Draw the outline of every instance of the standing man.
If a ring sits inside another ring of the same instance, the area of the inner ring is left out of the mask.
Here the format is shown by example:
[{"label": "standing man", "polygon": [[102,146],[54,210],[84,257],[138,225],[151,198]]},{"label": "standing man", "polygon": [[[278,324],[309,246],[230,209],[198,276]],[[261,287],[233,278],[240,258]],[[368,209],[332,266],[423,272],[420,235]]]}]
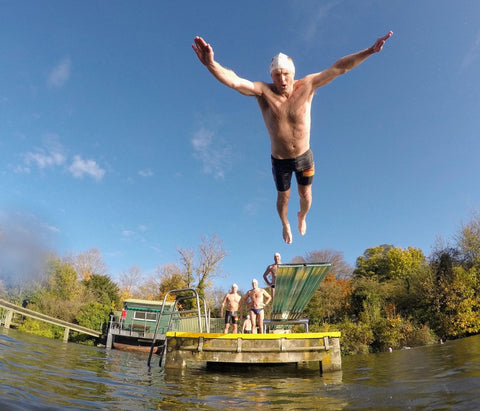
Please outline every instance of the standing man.
[{"label": "standing man", "polygon": [[223,317],[224,308],[226,308],[225,315],[225,325],[224,334],[228,333],[229,326],[232,324],[232,333],[237,334],[239,312],[240,310],[242,297],[238,293],[238,288],[237,284],[233,284],[230,292],[226,294],[222,303],[221,308],[221,312],[220,316]]},{"label": "standing man", "polygon": [[381,37],[369,48],[341,58],[326,70],[308,75],[300,80],[294,80],[295,68],[293,61],[282,52],[273,58],[270,65],[270,72],[273,83],[253,82],[239,77],[235,72],[220,65],[214,58],[213,48],[200,37],[195,37],[192,47],[200,61],[218,81],[244,95],[256,97],[270,137],[272,169],[277,191],[276,207],[283,227],[282,235],[285,242],[289,244],[293,241],[288,216],[288,206],[290,194],[291,173],[295,172],[300,200],[300,210],[297,214],[299,233],[304,236],[306,229],[306,215],[310,208],[312,200],[311,186],[314,174],[314,166],[313,155],[310,149],[311,104],[316,89],[329,83],[337,77],[357,66],[373,54],[381,50],[385,42],[394,33],[390,31],[386,36]]},{"label": "standing man", "polygon": [[[245,293],[244,300],[249,304],[252,323],[252,327],[254,334],[257,325],[259,329],[259,333],[263,333],[264,307],[270,302],[272,298],[265,290],[258,287],[258,282],[255,278],[252,281],[252,289]],[[264,296],[267,299],[264,302]]]},{"label": "standing man", "polygon": [[275,253],[274,256],[274,264],[269,265],[263,275],[264,280],[267,285],[270,286],[271,290],[272,298],[274,298],[275,290],[275,283],[278,265],[279,264],[281,264],[281,257],[279,253]]}]

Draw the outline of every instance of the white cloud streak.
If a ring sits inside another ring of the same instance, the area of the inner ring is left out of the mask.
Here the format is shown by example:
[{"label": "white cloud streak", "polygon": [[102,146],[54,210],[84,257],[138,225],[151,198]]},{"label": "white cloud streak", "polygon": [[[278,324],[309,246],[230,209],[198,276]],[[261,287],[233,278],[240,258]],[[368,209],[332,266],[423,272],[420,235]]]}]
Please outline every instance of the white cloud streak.
[{"label": "white cloud streak", "polygon": [[45,152],[44,150],[40,150],[36,152],[30,152],[25,154],[24,159],[27,166],[34,164],[40,169],[51,168],[55,166],[59,166],[65,163],[66,159],[64,155],[60,152],[56,151],[52,152]]},{"label": "white cloud streak", "polygon": [[142,169],[144,170],[139,170],[138,173],[141,177],[145,177],[145,178],[149,177],[153,177],[154,176],[154,172],[150,169]]},{"label": "white cloud streak", "polygon": [[86,175],[91,177],[98,181],[102,179],[105,175],[105,171],[93,160],[83,160],[80,156],[76,155],[72,163],[68,169],[72,175],[76,178],[82,178]]},{"label": "white cloud streak", "polygon": [[469,67],[480,55],[480,32],[478,32],[476,37],[472,45],[463,59],[462,64],[462,68],[464,69]]},{"label": "white cloud streak", "polygon": [[225,173],[230,167],[231,150],[227,147],[216,137],[214,132],[203,127],[202,127],[196,132],[195,132],[191,142],[194,152],[194,157],[198,159],[202,162],[203,171],[205,174],[212,175],[218,179],[222,179],[225,177]]},{"label": "white cloud streak", "polygon": [[[322,22],[328,18],[332,10],[342,3],[342,0],[335,0],[326,2],[310,3],[310,7],[305,8],[304,2],[303,0],[299,0],[292,3],[293,12],[297,20],[303,23],[297,25],[298,28],[297,33],[302,39],[302,41],[311,42],[313,41],[318,42],[318,31],[322,26]],[[303,11],[308,10],[307,13]]]},{"label": "white cloud streak", "polygon": [[59,88],[65,85],[67,81],[68,81],[70,77],[71,67],[71,61],[69,58],[65,58],[54,67],[51,71],[48,77],[47,82],[48,86],[55,88]]}]

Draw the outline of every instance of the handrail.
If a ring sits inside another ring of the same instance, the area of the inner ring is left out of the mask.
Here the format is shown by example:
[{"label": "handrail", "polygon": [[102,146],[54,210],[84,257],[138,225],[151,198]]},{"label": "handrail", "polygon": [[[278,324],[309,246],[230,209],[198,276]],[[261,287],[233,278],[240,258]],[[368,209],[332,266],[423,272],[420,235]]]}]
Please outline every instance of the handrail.
[{"label": "handrail", "polygon": [[2,307],[22,315],[31,317],[35,319],[59,326],[96,337],[101,337],[101,331],[93,330],[89,328],[85,327],[52,317],[45,314],[21,307],[0,298],[0,307]]},{"label": "handrail", "polygon": [[[200,299],[203,303],[203,309],[205,320],[205,328],[206,332],[210,332],[210,328],[205,299],[199,296],[198,291],[193,288],[186,288],[182,289],[177,289],[168,291],[163,299],[162,308],[158,317],[153,337],[147,364],[149,368],[150,366],[159,327],[163,315],[168,315],[170,316],[167,328],[167,332],[170,330],[173,316],[175,314],[179,316],[182,314],[189,312],[197,312],[198,323],[200,332],[203,332],[202,327],[202,320]],[[192,292],[192,296],[180,296],[176,297],[174,306],[171,312],[164,313],[164,309],[167,299],[170,294],[177,294],[183,292]],[[191,310],[179,311],[177,310],[178,302],[191,299],[195,298],[197,305],[197,310]],[[159,364],[161,364],[163,357],[163,349],[160,359]]]}]

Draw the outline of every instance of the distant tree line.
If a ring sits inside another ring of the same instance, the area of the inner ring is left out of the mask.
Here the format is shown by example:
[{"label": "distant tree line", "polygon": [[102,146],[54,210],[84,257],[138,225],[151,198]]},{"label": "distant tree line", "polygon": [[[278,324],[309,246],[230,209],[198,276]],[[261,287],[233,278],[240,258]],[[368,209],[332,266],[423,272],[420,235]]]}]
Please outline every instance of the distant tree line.
[{"label": "distant tree line", "polygon": [[[453,245],[446,245],[439,239],[428,259],[420,249],[409,247],[404,249],[385,244],[368,249],[357,259],[355,268],[349,274],[340,253],[330,252],[334,257],[332,270],[322,283],[307,307],[305,314],[310,320],[312,330],[326,330],[339,329],[342,333],[342,348],[344,353],[371,352],[432,343],[441,340],[458,338],[480,333],[480,218],[474,217],[469,223],[461,227],[455,236]],[[297,262],[329,261],[324,252],[313,252],[304,257],[297,257]]]},{"label": "distant tree line", "polygon": [[[201,296],[206,298],[210,308],[216,304],[215,300],[206,296],[213,287],[212,280],[221,275],[221,262],[226,254],[221,241],[215,236],[209,238],[202,235],[201,242],[196,251],[192,249],[177,248],[180,262],[176,264],[172,263],[157,267],[155,273],[145,279],[140,269],[134,266],[122,273],[117,284],[108,274],[108,269],[99,250],[95,248],[82,253],[61,258],[54,254],[46,255],[43,264],[37,266],[37,272],[25,281],[25,276],[16,276],[12,273],[0,273],[0,296],[26,308],[66,321],[106,333],[111,314],[122,308],[122,303],[125,299],[132,298],[155,300],[162,300],[167,292],[173,289],[196,288]],[[63,338],[63,328],[25,317],[18,327],[24,331],[51,338]],[[71,341],[94,344],[92,337],[71,332]]]},{"label": "distant tree line", "polygon": [[[437,341],[468,336],[480,333],[480,217],[475,215],[470,222],[462,226],[449,245],[438,240],[430,256],[426,257],[420,249],[412,247],[404,249],[385,244],[367,249],[356,261],[355,267],[351,267],[344,261],[342,253],[334,250],[317,250],[292,259],[292,263],[332,262],[332,268],[305,309],[305,315],[310,321],[310,331],[340,330],[342,334],[341,346],[344,354],[379,351],[433,343]],[[146,279],[139,267],[133,266],[121,273],[117,282],[112,280],[99,250],[93,249],[83,253],[62,258],[49,254],[45,264],[32,280],[15,282],[15,276],[2,274],[0,282],[0,294],[11,301],[51,316],[105,332],[111,313],[121,309],[122,301],[128,298],[162,300],[168,291],[173,289],[196,288],[205,299],[213,317],[218,316],[220,304],[226,291],[214,287],[214,279],[222,276],[221,263],[226,254],[221,240],[214,235],[210,238],[203,236],[197,248],[177,248],[179,256],[178,262],[159,266]],[[26,318],[20,326],[23,330],[55,338],[62,338],[63,329]],[[73,338],[80,342],[91,337],[79,335]]]}]

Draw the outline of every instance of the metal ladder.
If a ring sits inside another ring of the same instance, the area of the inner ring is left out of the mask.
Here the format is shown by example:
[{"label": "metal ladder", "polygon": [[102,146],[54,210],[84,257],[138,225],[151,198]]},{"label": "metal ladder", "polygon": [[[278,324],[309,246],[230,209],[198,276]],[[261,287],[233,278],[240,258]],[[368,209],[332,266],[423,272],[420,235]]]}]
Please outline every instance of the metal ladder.
[{"label": "metal ladder", "polygon": [[[186,288],[184,289],[177,289],[168,291],[164,297],[160,314],[157,319],[155,330],[149,355],[147,363],[149,368],[151,364],[151,361],[157,338],[158,330],[163,316],[169,316],[169,321],[163,342],[160,346],[160,354],[159,365],[161,367],[166,347],[166,333],[172,329],[172,321],[174,316],[181,320],[181,316],[190,313],[197,313],[199,332],[203,333],[202,318],[204,319],[204,326],[205,332],[210,333],[210,317],[206,305],[205,299],[199,295],[197,290],[193,288]],[[174,294],[178,294],[181,293],[189,293],[191,294],[177,296],[173,308],[170,312],[164,312],[165,303],[169,295]],[[179,311],[178,308],[179,303],[194,299],[196,302],[196,309],[184,310]],[[203,305],[203,316],[201,309]]]}]

